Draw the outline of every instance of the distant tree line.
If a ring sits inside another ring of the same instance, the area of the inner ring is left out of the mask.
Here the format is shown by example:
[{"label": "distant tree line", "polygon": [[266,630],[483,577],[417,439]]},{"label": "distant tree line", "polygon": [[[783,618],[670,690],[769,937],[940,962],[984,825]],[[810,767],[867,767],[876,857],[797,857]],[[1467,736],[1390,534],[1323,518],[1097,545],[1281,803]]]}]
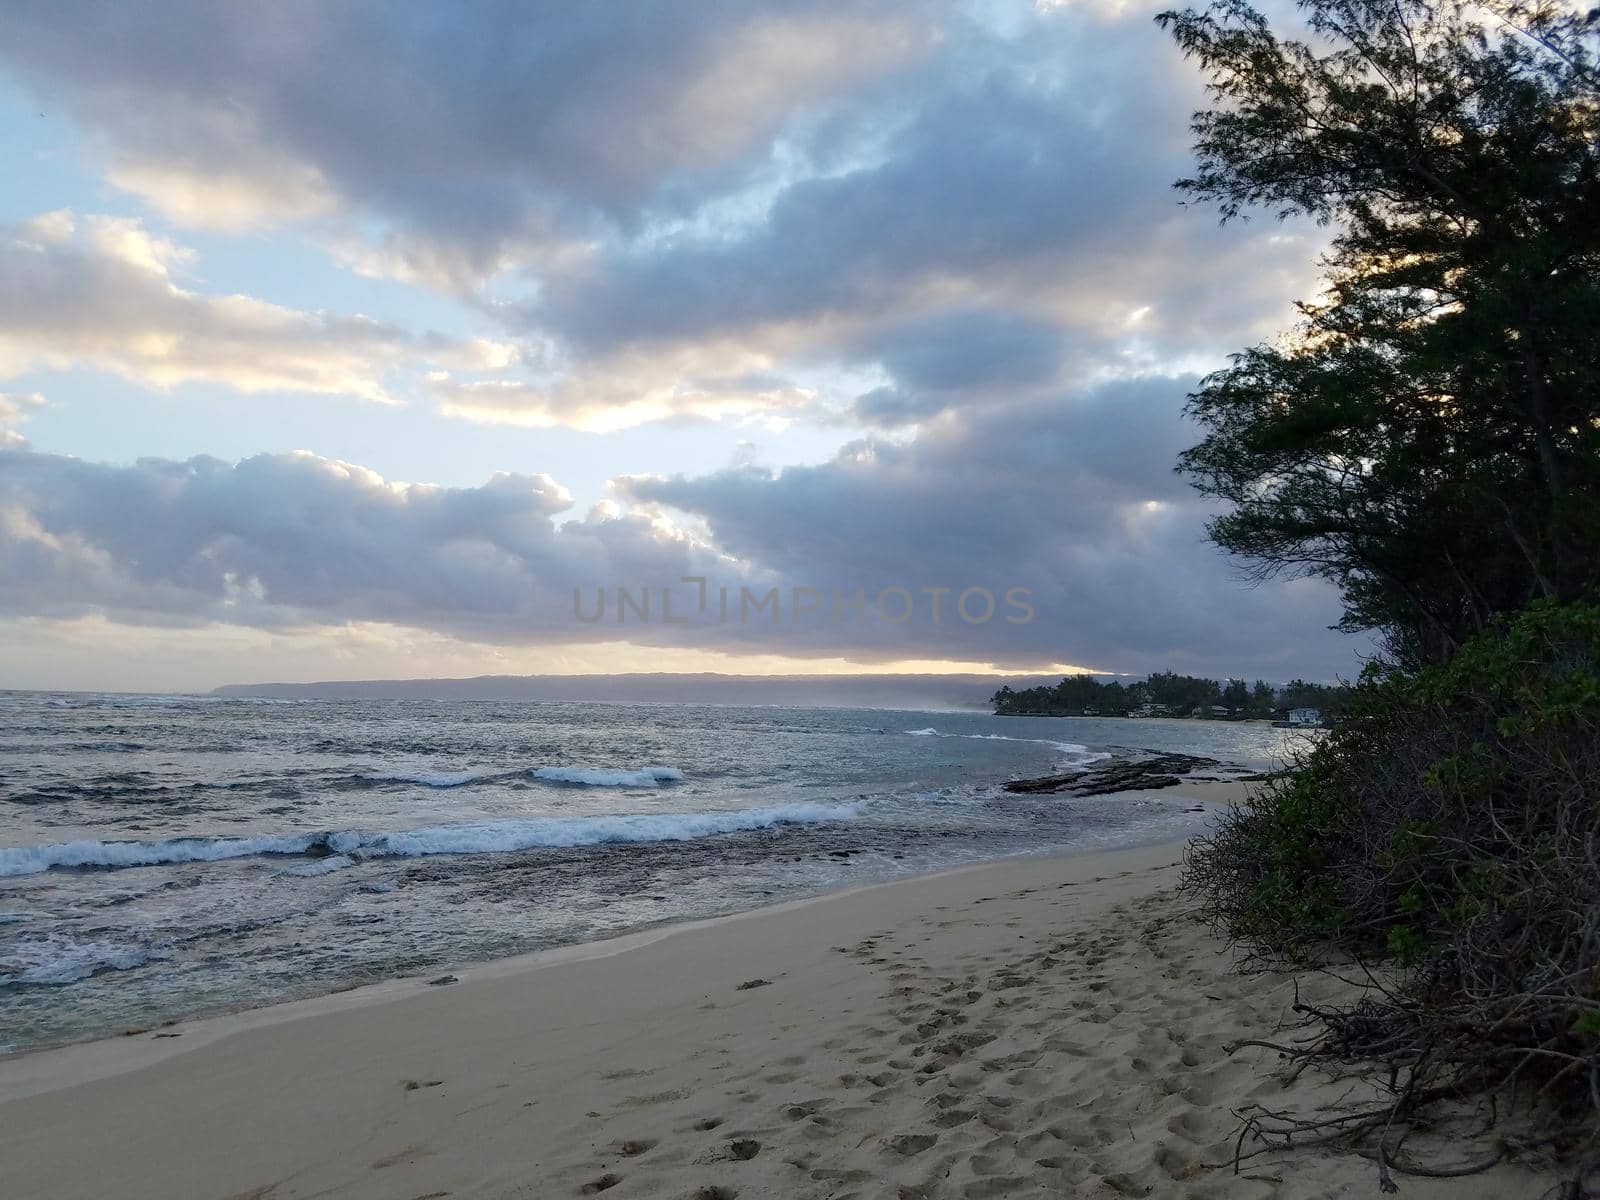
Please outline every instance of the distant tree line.
[{"label": "distant tree line", "polygon": [[1349,693],[1348,687],[1317,684],[1298,679],[1278,688],[1261,679],[1252,685],[1237,677],[1222,681],[1161,671],[1140,681],[1102,680],[1088,673],[1065,677],[1058,685],[1019,689],[1004,686],[991,697],[997,715],[1098,716],[1124,716],[1142,709],[1159,708],[1174,716],[1212,716],[1234,718],[1268,718],[1302,706],[1320,709],[1325,717],[1337,716]]}]

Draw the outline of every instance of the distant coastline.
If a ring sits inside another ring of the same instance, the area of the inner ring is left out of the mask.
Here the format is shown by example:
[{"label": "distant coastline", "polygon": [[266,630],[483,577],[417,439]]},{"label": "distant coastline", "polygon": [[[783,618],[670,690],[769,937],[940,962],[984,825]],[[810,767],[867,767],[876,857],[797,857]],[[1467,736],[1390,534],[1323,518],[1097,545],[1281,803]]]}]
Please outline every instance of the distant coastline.
[{"label": "distant coastline", "polygon": [[[223,685],[209,694],[232,698],[301,699],[381,699],[781,705],[975,711],[986,711],[1000,677],[974,674],[810,675],[776,676],[662,672],[607,675],[501,675],[400,680],[361,680]],[[1013,681],[1037,686],[1057,683],[1057,676],[1039,676]]]}]

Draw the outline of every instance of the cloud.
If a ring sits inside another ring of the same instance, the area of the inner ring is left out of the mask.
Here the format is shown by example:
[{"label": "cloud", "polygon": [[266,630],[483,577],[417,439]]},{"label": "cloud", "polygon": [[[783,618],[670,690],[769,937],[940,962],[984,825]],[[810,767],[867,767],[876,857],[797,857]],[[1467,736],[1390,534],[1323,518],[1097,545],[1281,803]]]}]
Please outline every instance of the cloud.
[{"label": "cloud", "polygon": [[[774,472],[747,465],[706,476],[617,480],[616,499],[578,517],[565,490],[547,475],[499,475],[471,489],[393,483],[362,467],[303,454],[104,465],[18,449],[0,450],[0,616],[188,627],[221,624],[268,630],[326,628],[377,622],[490,645],[555,645],[624,639],[636,645],[876,663],[902,660],[984,662],[1021,671],[1049,662],[1081,662],[1128,671],[1173,667],[1268,675],[1351,669],[1355,642],[1319,630],[1338,616],[1332,590],[1312,580],[1245,590],[1201,535],[1206,510],[1167,469],[1183,435],[1172,417],[1184,385],[1171,381],[1111,384],[1090,393],[942,416],[905,441],[869,439],[848,446],[829,463]],[[986,589],[1000,605],[1008,589],[1026,588],[1036,617],[1028,623],[959,620],[952,608],[967,588]],[[625,624],[612,606],[598,623],[577,617],[574,589],[592,616],[598,594],[655,592],[654,619]],[[914,620],[891,619],[902,599],[874,612],[874,599],[903,588],[915,605]],[[776,587],[779,608],[750,615],[740,589],[758,599]],[[662,621],[660,588],[673,589],[683,625]],[[814,589],[817,614],[797,617],[795,589]],[[708,602],[698,609],[683,577],[705,577]],[[942,620],[933,619],[928,589],[946,589]],[[860,594],[865,613],[833,607]],[[730,597],[727,617],[716,616],[720,589]]]},{"label": "cloud", "polygon": [[26,421],[32,410],[42,407],[46,399],[39,393],[0,393],[0,427],[13,426]]},{"label": "cloud", "polygon": [[917,54],[932,31],[894,5],[871,3],[732,4],[724,0],[649,0],[629,6],[626,18],[586,5],[528,7],[502,0],[444,19],[428,4],[217,4],[196,0],[134,15],[112,0],[70,5],[26,4],[12,14],[3,52],[10,69],[62,104],[101,138],[113,181],[145,195],[170,216],[216,224],[216,211],[195,201],[226,183],[225,224],[308,216],[334,203],[452,245],[464,263],[493,264],[505,247],[550,224],[579,229],[596,216],[623,222],[671,187],[742,170],[804,108],[831,98]]},{"label": "cloud", "polygon": [[336,203],[320,173],[313,167],[288,162],[200,167],[181,163],[125,161],[112,165],[106,177],[117,188],[140,196],[157,212],[175,224],[189,228],[238,233],[308,219],[332,212]]},{"label": "cloud", "polygon": [[[306,221],[346,267],[443,289],[548,353],[543,366],[435,383],[444,413],[472,420],[617,429],[647,420],[732,419],[782,409],[809,391],[811,418],[879,426],[914,424],[952,408],[1044,392],[1064,381],[1169,373],[1216,360],[1284,318],[1317,248],[1317,236],[1295,229],[1224,228],[1177,207],[1169,183],[1188,169],[1187,117],[1199,85],[1143,15],[1098,5],[902,5],[869,0],[805,0],[801,3],[660,0],[630,5],[624,20],[600,6],[480,5],[445,22],[428,4],[173,4],[135,18],[109,0],[23,7],[11,17],[0,61],[73,115],[98,145],[110,178],[174,221],[234,229]],[[816,386],[821,377],[876,380],[849,393]]]},{"label": "cloud", "polygon": [[[855,400],[854,416],[874,425],[914,423],[951,408],[1040,393],[1074,380],[1171,373],[1220,356],[1280,323],[1315,254],[1316,236],[1299,227],[1223,228],[1178,207],[1169,185],[1189,164],[1184,116],[1197,98],[1188,79],[1173,74],[1144,23],[1100,30],[1086,43],[1081,25],[1039,17],[1014,37],[975,25],[952,26],[938,53],[887,91],[843,112],[809,143],[811,169],[774,188],[745,219],[660,237],[600,240],[585,258],[542,274],[534,296],[499,312],[565,349],[574,376],[624,354],[661,357],[722,344],[768,360],[771,373],[799,378],[818,367],[883,376],[882,388],[862,397],[818,396],[830,414]],[[869,142],[871,151],[822,169],[839,147]]]},{"label": "cloud", "polygon": [[868,0],[651,0],[628,6],[483,4],[443,17],[435,5],[181,2],[136,12],[110,0],[13,6],[0,63],[73,117],[113,183],[174,224],[235,232],[296,225],[350,270],[441,290],[481,321],[470,340],[198,290],[191,251],[137,220],[47,213],[0,236],[0,377],[39,367],[88,366],[162,389],[192,382],[394,401],[416,393],[446,419],[609,432],[652,422],[817,423],[853,440],[825,461],[772,473],[749,462],[713,475],[615,480],[611,502],[580,516],[548,476],[504,475],[471,489],[392,483],[364,468],[305,455],[107,465],[27,452],[12,431],[0,456],[0,615],[275,631],[375,624],[490,645],[543,646],[602,637],[571,618],[572,587],[666,584],[693,573],[761,589],[1030,588],[1039,617],[1030,623],[794,622],[629,629],[633,644],[861,661],[943,660],[1324,673],[1351,663],[1351,641],[1312,632],[1338,616],[1331,589],[1310,581],[1246,590],[1202,535],[1209,510],[1170,469],[1193,435],[1178,413],[1194,374],[1282,324],[1308,285],[1321,234],[1295,225],[1225,227],[1177,205],[1169,183],[1189,169],[1187,114],[1200,99],[1198,82],[1144,17],[1115,3],[909,5]]},{"label": "cloud", "polygon": [[[590,362],[581,373],[561,369],[559,365],[543,369],[540,380],[491,374],[468,379],[444,370],[430,374],[426,387],[441,415],[481,422],[537,427],[561,425],[593,432],[611,432],[657,421],[712,421],[801,415],[815,402],[815,393],[771,375],[772,358],[734,341],[699,345],[674,345],[655,350],[626,351],[607,359]],[[522,356],[525,367],[539,368],[538,356]]]},{"label": "cloud", "polygon": [[705,477],[637,477],[621,482],[621,495],[696,516],[720,551],[789,579],[829,590],[984,586],[998,595],[1011,586],[1029,588],[1038,616],[1027,624],[917,626],[922,652],[1005,663],[1088,662],[1130,671],[1185,667],[1205,671],[1247,671],[1273,678],[1293,671],[1352,672],[1361,641],[1326,631],[1340,614],[1335,591],[1321,581],[1307,580],[1245,588],[1228,562],[1204,539],[1203,524],[1210,511],[1170,469],[1177,452],[1193,439],[1176,414],[1190,379],[1111,383],[1087,392],[946,415],[921,427],[912,440],[866,439],[846,447],[829,463],[777,471],[742,466]]},{"label": "cloud", "polygon": [[573,501],[549,476],[500,474],[475,489],[389,482],[366,468],[305,453],[257,456],[234,464],[203,457],[180,462],[150,458],[120,467],[15,449],[0,451],[0,614],[61,619],[97,614],[127,624],[175,625],[226,624],[264,628],[391,622],[489,642],[524,643],[584,632],[571,616],[574,586],[640,578],[673,579],[718,561],[689,539],[672,535],[647,517],[604,513],[556,524]]},{"label": "cloud", "polygon": [[206,295],[181,286],[175,276],[191,258],[191,253],[130,219],[54,212],[14,226],[0,235],[0,378],[39,368],[92,367],[161,389],[193,382],[218,383],[242,392],[290,391],[351,396],[382,403],[393,402],[381,379],[415,352],[403,330],[368,318],[296,311],[243,295]]}]

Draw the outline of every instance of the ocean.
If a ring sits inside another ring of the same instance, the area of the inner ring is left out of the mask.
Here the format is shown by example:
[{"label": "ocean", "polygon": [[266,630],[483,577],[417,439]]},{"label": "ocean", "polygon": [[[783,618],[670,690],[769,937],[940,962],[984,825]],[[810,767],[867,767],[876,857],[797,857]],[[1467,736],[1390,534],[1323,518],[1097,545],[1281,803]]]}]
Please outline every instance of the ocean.
[{"label": "ocean", "polygon": [[246,1007],[835,890],[1014,854],[1097,850],[1172,840],[1198,832],[1209,816],[1182,795],[1077,797],[1005,794],[1005,780],[1083,767],[1134,748],[1200,754],[1253,770],[1280,762],[1292,735],[1263,725],[1154,720],[1003,718],[972,712],[483,701],[283,700],[0,692],[0,1053],[123,1032],[198,1013]]}]

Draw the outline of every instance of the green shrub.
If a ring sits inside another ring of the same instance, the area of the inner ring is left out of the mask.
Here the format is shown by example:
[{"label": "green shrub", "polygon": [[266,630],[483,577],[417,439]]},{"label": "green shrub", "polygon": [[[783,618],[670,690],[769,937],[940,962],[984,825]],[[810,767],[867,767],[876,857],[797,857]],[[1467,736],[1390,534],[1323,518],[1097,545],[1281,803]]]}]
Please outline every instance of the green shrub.
[{"label": "green shrub", "polygon": [[1369,667],[1343,721],[1296,764],[1189,849],[1186,880],[1223,931],[1261,954],[1303,959],[1328,953],[1389,960],[1398,977],[1388,1018],[1397,1037],[1435,1070],[1486,1083],[1520,1071],[1555,1076],[1552,1095],[1588,1096],[1591,1071],[1600,1079],[1600,605],[1539,603],[1470,641],[1449,663],[1408,673]]}]

